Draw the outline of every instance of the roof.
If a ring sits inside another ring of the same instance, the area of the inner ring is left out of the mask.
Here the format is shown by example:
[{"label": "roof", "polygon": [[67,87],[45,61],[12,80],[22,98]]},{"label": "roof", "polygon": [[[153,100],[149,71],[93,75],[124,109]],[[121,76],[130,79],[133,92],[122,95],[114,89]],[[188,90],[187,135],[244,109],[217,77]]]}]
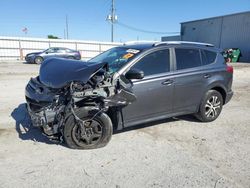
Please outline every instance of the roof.
[{"label": "roof", "polygon": [[180,44],[185,45],[197,45],[201,46],[214,47],[214,46],[213,44],[205,43],[198,42],[184,41],[166,41],[162,42],[159,42],[154,44],[154,46],[169,45],[182,45]]},{"label": "roof", "polygon": [[214,45],[207,43],[194,42],[186,41],[172,41],[156,42],[139,42],[139,41],[133,44],[129,44],[129,45],[124,44],[124,47],[134,49],[143,50],[159,46],[168,45],[188,45],[193,46],[191,45],[199,46],[210,47],[214,47]]},{"label": "roof", "polygon": [[129,44],[124,44],[124,47],[129,48],[141,50],[152,48],[153,46],[156,42],[146,42],[148,43],[142,42],[141,43],[139,42],[132,44],[127,43]]},{"label": "roof", "polygon": [[218,16],[207,18],[195,20],[183,22],[180,23],[182,24],[189,23],[193,22],[202,21],[213,19],[221,18],[226,17],[239,15],[244,14],[250,14],[250,11],[246,11],[246,12],[235,13],[226,15]]}]

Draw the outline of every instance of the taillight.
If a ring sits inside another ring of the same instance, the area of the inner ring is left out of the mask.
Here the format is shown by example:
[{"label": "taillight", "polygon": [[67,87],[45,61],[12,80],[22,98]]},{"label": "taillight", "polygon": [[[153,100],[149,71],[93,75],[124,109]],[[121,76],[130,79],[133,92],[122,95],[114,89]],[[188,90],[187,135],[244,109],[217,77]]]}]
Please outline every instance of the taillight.
[{"label": "taillight", "polygon": [[233,73],[233,66],[227,65],[227,69],[226,67],[227,72],[232,73]]}]

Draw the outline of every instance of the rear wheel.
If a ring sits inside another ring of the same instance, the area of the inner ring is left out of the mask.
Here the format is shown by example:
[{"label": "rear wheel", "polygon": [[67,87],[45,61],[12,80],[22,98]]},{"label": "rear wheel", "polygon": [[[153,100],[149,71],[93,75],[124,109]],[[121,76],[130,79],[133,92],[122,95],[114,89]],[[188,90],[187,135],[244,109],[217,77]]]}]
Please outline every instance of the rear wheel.
[{"label": "rear wheel", "polygon": [[36,57],[34,61],[35,61],[36,64],[41,64],[43,62],[43,58],[39,56],[37,57]]},{"label": "rear wheel", "polygon": [[90,116],[85,117],[84,113],[83,113],[78,115],[78,116],[82,121],[80,122],[76,120],[75,119],[73,115],[69,117],[65,124],[64,131],[64,139],[66,143],[70,148],[77,149],[94,149],[98,148],[103,147],[109,142],[112,136],[112,132],[113,130],[111,121],[107,114],[103,113],[100,114],[93,118]]},{"label": "rear wheel", "polygon": [[218,118],[222,110],[223,104],[223,98],[221,94],[218,91],[214,90],[209,90],[205,95],[200,105],[199,111],[196,115],[196,116],[200,121],[205,122],[209,122],[213,121]]},{"label": "rear wheel", "polygon": [[73,56],[69,56],[68,59],[76,60],[75,59],[75,57]]}]

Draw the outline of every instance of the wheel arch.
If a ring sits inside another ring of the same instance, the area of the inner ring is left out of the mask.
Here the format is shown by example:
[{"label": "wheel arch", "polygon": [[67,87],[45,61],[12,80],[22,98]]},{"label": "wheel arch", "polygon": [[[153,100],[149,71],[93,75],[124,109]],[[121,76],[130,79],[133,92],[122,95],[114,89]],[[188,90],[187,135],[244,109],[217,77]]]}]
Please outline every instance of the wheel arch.
[{"label": "wheel arch", "polygon": [[207,91],[211,90],[215,90],[219,92],[222,96],[223,100],[223,106],[225,104],[226,98],[226,90],[225,86],[222,85],[224,84],[218,83],[214,83],[210,85],[208,90]]},{"label": "wheel arch", "polygon": [[[110,109],[106,112],[105,112],[106,114],[111,120],[113,127],[114,130],[120,129],[119,128],[120,123],[121,125],[122,119],[121,115],[120,110],[115,107],[111,107],[113,108],[108,108]],[[80,113],[84,113],[85,116],[92,115],[94,115],[100,111],[100,109],[98,107],[94,106],[83,106],[75,110],[75,114],[78,115]],[[66,122],[68,118],[73,114],[71,113],[69,113],[65,118],[65,122]]]},{"label": "wheel arch", "polygon": [[[113,127],[114,130],[116,130],[120,128],[120,124],[122,124],[122,119],[123,119],[121,111],[122,110],[118,107],[108,107],[110,108],[106,111],[103,112],[107,115],[108,115],[111,120]],[[83,104],[85,103],[80,101],[76,103],[78,107],[75,111],[76,115],[79,113],[85,113],[86,117],[88,115],[93,115],[99,111],[100,111],[99,107],[98,106],[95,102],[95,101],[88,103],[88,106],[83,106],[87,104]],[[67,120],[67,118],[73,113],[70,113],[65,119],[66,122]]]},{"label": "wheel arch", "polygon": [[118,107],[111,107],[107,112],[107,114],[110,118],[112,122],[113,126],[113,129],[116,130],[121,130],[123,127],[123,118],[121,109]]},{"label": "wheel arch", "polygon": [[66,59],[71,59],[76,60],[75,56],[71,55],[70,55],[66,57],[68,58]]},{"label": "wheel arch", "polygon": [[[75,109],[75,112],[74,110],[76,116],[83,113],[85,117],[86,116],[91,115],[93,114],[93,115],[97,113],[98,113],[99,109],[97,107],[93,106],[84,106],[86,107],[81,107],[77,109]],[[65,123],[69,118],[69,117],[73,115],[71,111],[65,118],[65,122],[64,120]]]}]

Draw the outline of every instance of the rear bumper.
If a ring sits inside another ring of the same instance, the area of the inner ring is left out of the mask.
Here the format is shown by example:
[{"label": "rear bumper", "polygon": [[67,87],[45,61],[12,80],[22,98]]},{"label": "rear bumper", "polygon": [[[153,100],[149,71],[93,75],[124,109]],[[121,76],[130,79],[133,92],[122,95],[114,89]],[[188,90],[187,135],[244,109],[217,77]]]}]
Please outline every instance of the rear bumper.
[{"label": "rear bumper", "polygon": [[233,91],[231,91],[227,93],[225,101],[225,104],[229,102],[231,99],[233,95]]}]

